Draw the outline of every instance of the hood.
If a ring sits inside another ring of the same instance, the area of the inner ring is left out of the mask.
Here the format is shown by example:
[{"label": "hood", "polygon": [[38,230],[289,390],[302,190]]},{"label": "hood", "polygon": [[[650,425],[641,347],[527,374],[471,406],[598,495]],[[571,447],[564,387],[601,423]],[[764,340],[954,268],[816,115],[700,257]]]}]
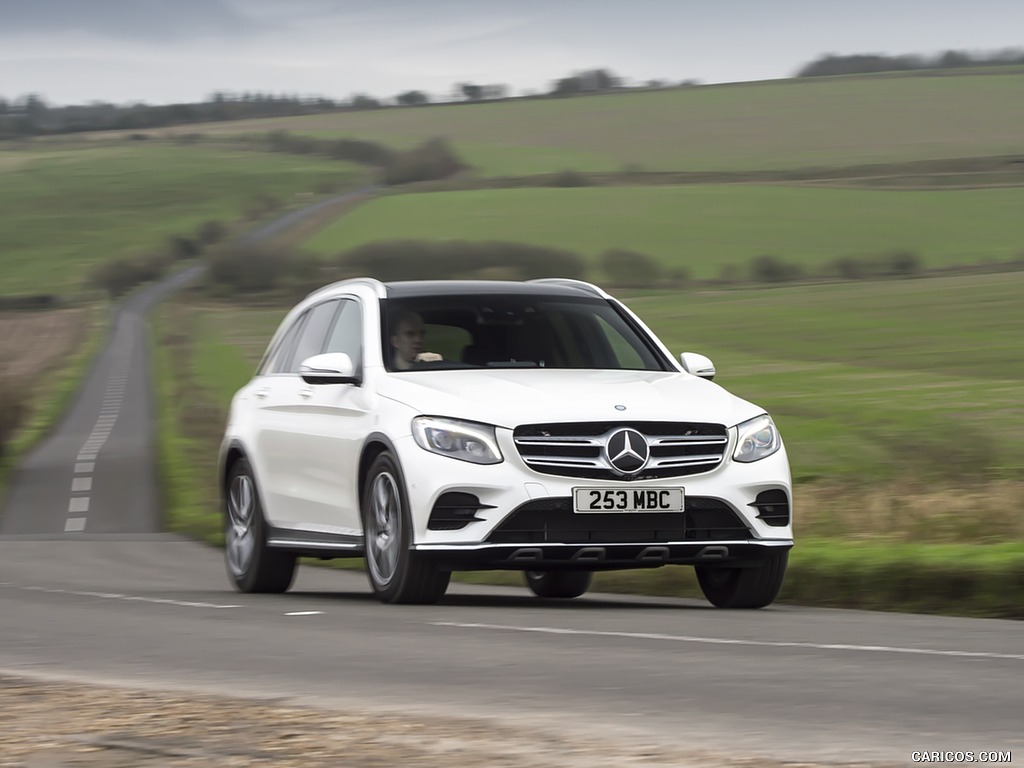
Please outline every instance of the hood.
[{"label": "hood", "polygon": [[511,428],[521,424],[622,419],[626,421],[694,421],[720,423],[730,427],[765,411],[733,395],[717,384],[685,373],[620,370],[529,369],[485,369],[409,372],[384,376],[378,391],[380,395],[405,404],[422,414],[459,418]]}]

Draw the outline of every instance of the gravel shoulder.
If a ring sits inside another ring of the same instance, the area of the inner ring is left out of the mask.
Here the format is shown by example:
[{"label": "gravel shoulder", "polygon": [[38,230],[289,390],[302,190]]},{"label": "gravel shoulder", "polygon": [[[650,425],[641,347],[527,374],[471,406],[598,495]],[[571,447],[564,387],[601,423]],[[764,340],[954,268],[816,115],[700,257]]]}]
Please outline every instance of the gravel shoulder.
[{"label": "gravel shoulder", "polygon": [[516,728],[489,718],[458,718],[313,709],[270,701],[125,689],[0,675],[0,707],[5,721],[0,733],[0,765],[4,768],[59,768],[153,766],[172,768],[265,765],[311,768],[334,766],[366,767],[403,765],[433,767],[486,766],[505,768],[664,766],[703,766],[729,768],[796,766],[762,757],[689,752],[685,755],[659,747],[557,734],[554,725],[544,733],[532,728]]}]

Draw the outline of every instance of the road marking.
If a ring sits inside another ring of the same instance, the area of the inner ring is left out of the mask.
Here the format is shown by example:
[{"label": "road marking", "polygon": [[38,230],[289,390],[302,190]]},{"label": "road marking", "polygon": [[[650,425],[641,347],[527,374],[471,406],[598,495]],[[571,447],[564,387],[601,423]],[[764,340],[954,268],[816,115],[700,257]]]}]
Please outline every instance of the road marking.
[{"label": "road marking", "polygon": [[294,612],[288,612],[283,615],[287,616],[304,616],[321,615],[325,613],[322,611],[298,611]]},{"label": "road marking", "polygon": [[647,633],[587,630],[547,627],[527,627],[479,623],[431,622],[435,626],[443,626],[460,628],[570,635],[626,638],[700,644],[826,650],[924,655],[930,656],[978,658],[1024,661],[1024,655],[998,653],[867,645],[814,643],[789,641],[765,641]]},{"label": "road marking", "polygon": [[64,530],[66,532],[79,532],[84,531],[86,522],[86,517],[74,517],[67,519]]},{"label": "road marking", "polygon": [[[172,605],[182,607],[190,607],[224,609],[240,608],[244,606],[234,604],[217,604],[194,601],[184,601],[161,598],[152,598],[122,594],[87,591],[69,590],[36,586],[21,586],[16,588],[28,591],[35,591],[50,594],[58,594],[105,599]],[[7,583],[0,586],[14,587],[14,585]]]},{"label": "road marking", "polygon": [[95,467],[95,464],[91,462],[87,463],[76,463],[74,470],[75,474],[89,474],[93,472]]},{"label": "road marking", "polygon": [[88,511],[89,507],[89,497],[74,497],[70,499],[68,511],[70,513],[83,513]]},{"label": "road marking", "polygon": [[92,477],[77,477],[73,479],[71,490],[73,493],[78,492],[90,491],[92,488]]}]

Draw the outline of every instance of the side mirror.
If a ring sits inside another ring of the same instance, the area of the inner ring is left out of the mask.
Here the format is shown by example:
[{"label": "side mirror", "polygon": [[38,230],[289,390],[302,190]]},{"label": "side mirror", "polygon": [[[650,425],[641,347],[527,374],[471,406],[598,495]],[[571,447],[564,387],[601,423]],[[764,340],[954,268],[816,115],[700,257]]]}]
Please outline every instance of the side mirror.
[{"label": "side mirror", "polygon": [[684,370],[698,377],[713,380],[716,374],[715,366],[709,358],[701,354],[690,352],[684,352],[680,354],[680,361]]},{"label": "side mirror", "polygon": [[354,366],[350,357],[345,353],[326,353],[307,358],[300,365],[299,372],[302,380],[311,385],[332,384],[359,384],[360,380],[355,374]]}]

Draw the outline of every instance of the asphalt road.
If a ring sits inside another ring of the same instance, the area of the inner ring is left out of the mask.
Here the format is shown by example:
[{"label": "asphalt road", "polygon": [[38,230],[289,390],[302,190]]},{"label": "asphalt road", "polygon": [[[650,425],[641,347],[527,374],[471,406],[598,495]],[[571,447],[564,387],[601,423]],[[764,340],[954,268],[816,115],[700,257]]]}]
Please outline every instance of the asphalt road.
[{"label": "asphalt road", "polygon": [[95,537],[88,534],[77,541],[0,540],[0,670],[158,687],[274,697],[303,702],[435,714],[496,716],[531,727],[598,733],[657,744],[800,761],[856,761],[907,764],[914,750],[1011,750],[1024,756],[1022,685],[1024,681],[1024,627],[1021,623],[775,606],[759,612],[719,612],[696,601],[598,596],[567,602],[537,600],[523,589],[453,585],[451,594],[438,606],[385,606],[371,599],[363,574],[303,566],[293,591],[283,596],[239,595],[229,589],[219,550],[165,536]]},{"label": "asphalt road", "polygon": [[1024,760],[1024,623],[781,607],[754,612],[716,611],[697,601],[591,595],[572,602],[536,600],[523,589],[455,585],[440,606],[384,606],[371,599],[363,575],[302,566],[294,591],[284,596],[243,596],[230,591],[219,551],[158,532],[159,510],[152,451],[152,410],[142,315],[155,301],[199,274],[196,266],[169,283],[139,291],[120,307],[112,327],[112,344],[98,357],[66,419],[28,459],[15,479],[0,525],[0,672],[280,698],[290,701],[435,714],[496,716],[509,723],[670,746],[684,754],[699,749],[795,761],[909,764],[913,750],[1010,750]]}]

